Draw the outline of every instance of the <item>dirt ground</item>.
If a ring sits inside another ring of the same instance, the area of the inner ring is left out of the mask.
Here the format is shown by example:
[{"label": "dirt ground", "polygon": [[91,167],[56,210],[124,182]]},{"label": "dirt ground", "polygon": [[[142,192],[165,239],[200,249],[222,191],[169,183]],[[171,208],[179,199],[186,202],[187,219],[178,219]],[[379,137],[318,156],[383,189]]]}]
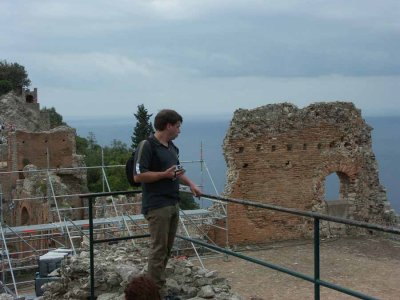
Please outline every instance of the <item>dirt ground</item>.
[{"label": "dirt ground", "polygon": [[[373,236],[367,237],[331,239],[322,240],[320,251],[321,279],[380,299],[400,299],[400,241]],[[314,299],[314,288],[312,283],[294,277],[283,273],[230,256],[227,261],[220,256],[204,258],[203,263],[208,270],[217,270],[220,277],[226,277],[230,282],[233,290],[246,299],[258,300],[263,299]],[[313,243],[310,239],[301,241],[278,242],[256,247],[249,247],[239,250],[242,254],[263,260],[313,277]],[[357,299],[327,288],[321,287],[321,299]]]}]

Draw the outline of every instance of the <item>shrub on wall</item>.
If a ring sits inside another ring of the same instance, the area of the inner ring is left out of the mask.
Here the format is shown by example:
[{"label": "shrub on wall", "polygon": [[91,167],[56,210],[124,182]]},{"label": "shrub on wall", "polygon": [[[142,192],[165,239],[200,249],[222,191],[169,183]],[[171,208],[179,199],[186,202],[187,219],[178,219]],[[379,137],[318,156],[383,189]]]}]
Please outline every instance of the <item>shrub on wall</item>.
[{"label": "shrub on wall", "polygon": [[25,158],[23,160],[23,165],[24,167],[29,164],[30,164],[30,163],[29,159]]}]

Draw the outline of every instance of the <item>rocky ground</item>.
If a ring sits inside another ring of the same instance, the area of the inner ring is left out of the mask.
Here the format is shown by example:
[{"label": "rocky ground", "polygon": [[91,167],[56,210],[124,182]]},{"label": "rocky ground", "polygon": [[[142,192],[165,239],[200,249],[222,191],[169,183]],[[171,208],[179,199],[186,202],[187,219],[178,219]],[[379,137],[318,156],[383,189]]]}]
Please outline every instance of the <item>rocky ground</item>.
[{"label": "rocky ground", "polygon": [[[354,238],[329,239],[321,241],[321,279],[349,288],[380,299],[394,300],[400,299],[400,241],[396,240],[373,236]],[[228,279],[234,291],[241,295],[245,299],[259,300],[288,299],[299,300],[314,299],[314,289],[312,284],[285,274],[232,257],[227,262],[220,256],[203,260],[205,267],[217,270],[219,275]],[[248,247],[240,250],[243,254],[270,262],[308,275],[313,277],[313,241],[302,240],[267,244],[260,247]],[[321,288],[321,299],[328,300],[357,299],[326,288]]]},{"label": "rocky ground", "polygon": [[[283,299],[313,299],[313,285],[302,280],[231,256],[227,258],[220,255],[205,255],[202,261],[206,269],[202,269],[199,262],[195,259],[176,258],[171,260],[168,269],[168,285],[171,291],[185,299],[248,299],[252,300]],[[366,236],[354,238],[326,239],[321,241],[321,279],[349,288],[380,299],[394,300],[400,298],[400,240],[375,236]],[[147,252],[146,247],[133,247],[131,243],[121,243],[102,249],[103,245],[95,251],[96,289],[97,300],[123,299],[123,289],[130,278],[145,271]],[[278,242],[233,249],[237,252],[313,276],[313,244],[311,240],[300,240],[296,241]],[[59,271],[63,281],[48,285],[43,300],[54,299],[86,299],[89,293],[88,282],[89,254],[86,248],[79,256],[72,258]],[[326,288],[321,288],[321,299],[327,300],[356,299]],[[10,300],[4,295],[0,295],[0,300]]]},{"label": "rocky ground", "polygon": [[[133,277],[141,274],[146,271],[148,249],[145,245],[133,247],[132,243],[120,243],[115,245],[100,246],[95,251],[95,295],[98,300],[124,300],[123,291],[126,285]],[[183,299],[189,299],[198,300],[205,299],[238,300],[243,299],[232,291],[227,279],[219,277],[216,271],[205,269],[195,265],[185,257],[179,257],[170,260],[167,269],[167,287],[171,293]],[[78,255],[71,258],[50,276],[59,275],[62,280],[46,284],[42,287],[45,291],[43,297],[37,299],[45,300],[66,299],[73,300],[88,299],[89,293],[89,252],[87,248]]]}]

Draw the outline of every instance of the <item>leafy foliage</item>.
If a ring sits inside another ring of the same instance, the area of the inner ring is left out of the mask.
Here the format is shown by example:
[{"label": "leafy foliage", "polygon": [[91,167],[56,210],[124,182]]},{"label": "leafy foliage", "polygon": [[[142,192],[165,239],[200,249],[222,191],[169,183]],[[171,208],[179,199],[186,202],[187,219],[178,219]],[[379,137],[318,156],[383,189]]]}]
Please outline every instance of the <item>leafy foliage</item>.
[{"label": "leafy foliage", "polygon": [[[77,150],[78,154],[84,155],[86,166],[90,167],[93,166],[102,166],[102,148],[97,143],[94,133],[90,132],[87,138],[84,138],[77,136],[76,140]],[[114,139],[110,146],[107,146],[103,148],[104,165],[124,165],[131,154],[131,153],[126,144]],[[112,191],[128,190],[129,185],[126,179],[124,168],[105,168],[105,172],[107,176],[108,183]],[[107,183],[103,179],[103,174],[101,168],[91,168],[87,170],[88,187],[91,192],[102,192],[104,183],[104,190],[107,191]]]},{"label": "leafy foliage", "polygon": [[0,80],[0,95],[6,94],[6,93],[10,92],[13,88],[12,83],[8,80],[2,79],[4,80]]},{"label": "leafy foliage", "polygon": [[[107,165],[125,165],[126,162],[131,154],[131,153],[126,144],[118,140],[114,139],[110,146],[108,146],[103,149],[104,155],[104,160]],[[112,187],[112,190],[117,191],[128,190],[130,187],[126,178],[125,170],[124,166],[119,168],[111,168],[106,170],[107,176],[109,180],[110,187]]]},{"label": "leafy foliage", "polygon": [[137,113],[134,114],[134,115],[136,119],[136,125],[135,125],[131,139],[132,140],[131,149],[136,149],[136,148],[140,142],[148,137],[153,131],[153,127],[151,122],[149,121],[152,115],[153,114],[149,114],[147,109],[145,108],[143,104],[137,106],[138,107]]},{"label": "leafy foliage", "polygon": [[15,90],[19,88],[26,88],[30,86],[31,82],[26,71],[24,66],[20,65],[17,63],[9,63],[5,60],[2,61],[0,61],[0,81],[5,80],[10,82],[13,90],[14,89]]},{"label": "leafy foliage", "polygon": [[43,112],[48,113],[50,122],[50,127],[51,129],[59,126],[65,125],[67,124],[63,121],[63,117],[58,113],[56,111],[54,107],[48,108],[44,107],[44,108],[40,110]]}]

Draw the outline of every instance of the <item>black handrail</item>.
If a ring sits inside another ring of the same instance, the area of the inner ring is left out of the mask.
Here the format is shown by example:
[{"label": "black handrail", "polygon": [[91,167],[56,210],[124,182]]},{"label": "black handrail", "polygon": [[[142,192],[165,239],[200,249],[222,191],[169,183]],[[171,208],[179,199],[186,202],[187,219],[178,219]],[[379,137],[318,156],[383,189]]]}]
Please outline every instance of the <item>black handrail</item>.
[{"label": "black handrail", "polygon": [[[371,296],[340,286],[320,279],[320,247],[319,224],[320,220],[330,221],[378,231],[400,235],[400,228],[390,227],[353,220],[330,216],[318,213],[304,211],[292,208],[287,208],[275,205],[267,204],[241,199],[237,199],[218,196],[213,195],[203,194],[202,197],[221,201],[229,203],[233,203],[267,209],[300,216],[314,218],[314,275],[313,277],[279,266],[257,259],[243,255],[239,253],[200,241],[179,235],[177,237],[216,251],[227,254],[279,271],[296,277],[314,283],[314,299],[320,300],[320,285],[361,299],[370,300],[378,299]],[[136,193],[141,193],[140,189],[134,191],[112,192],[103,193],[83,194],[79,196],[82,198],[88,198],[89,202],[90,261],[90,299],[95,299],[94,294],[94,253],[93,248],[94,244],[132,239],[149,237],[149,234],[122,237],[98,240],[93,240],[93,219],[92,206],[94,197],[105,196],[124,195]]]},{"label": "black handrail", "polygon": [[246,205],[278,211],[290,214],[312,218],[317,218],[323,220],[350,225],[383,232],[398,234],[400,234],[400,228],[391,227],[359,221],[337,217],[322,214],[313,212],[298,210],[300,209],[287,208],[275,205],[256,202],[242,199],[230,198],[219,196],[203,194],[202,197],[221,201]]}]

